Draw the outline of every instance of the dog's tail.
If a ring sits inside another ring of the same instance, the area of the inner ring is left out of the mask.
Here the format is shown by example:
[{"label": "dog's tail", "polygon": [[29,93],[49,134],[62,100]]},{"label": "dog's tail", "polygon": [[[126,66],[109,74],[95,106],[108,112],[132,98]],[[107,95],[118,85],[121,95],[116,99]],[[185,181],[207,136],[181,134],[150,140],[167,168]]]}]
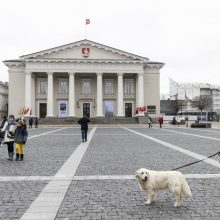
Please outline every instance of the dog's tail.
[{"label": "dog's tail", "polygon": [[187,196],[190,197],[192,197],[192,193],[190,188],[184,176],[183,175],[182,181],[182,185],[181,192]]}]

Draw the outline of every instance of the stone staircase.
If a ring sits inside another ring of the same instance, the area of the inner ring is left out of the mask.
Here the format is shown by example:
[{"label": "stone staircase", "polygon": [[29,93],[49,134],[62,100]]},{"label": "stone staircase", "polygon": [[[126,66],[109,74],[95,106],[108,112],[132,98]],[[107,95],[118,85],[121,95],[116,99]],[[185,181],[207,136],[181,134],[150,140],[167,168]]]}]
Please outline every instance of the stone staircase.
[{"label": "stone staircase", "polygon": [[[90,118],[91,124],[137,124],[139,123],[139,119],[134,117],[135,118]],[[78,122],[79,118],[41,118],[43,119],[39,119],[39,125],[69,125],[78,124]]]}]

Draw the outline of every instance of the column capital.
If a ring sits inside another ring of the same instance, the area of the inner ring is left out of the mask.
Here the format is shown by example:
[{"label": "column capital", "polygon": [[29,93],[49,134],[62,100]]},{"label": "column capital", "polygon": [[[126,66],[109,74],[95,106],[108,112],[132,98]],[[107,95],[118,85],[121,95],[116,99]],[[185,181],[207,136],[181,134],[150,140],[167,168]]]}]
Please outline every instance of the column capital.
[{"label": "column capital", "polygon": [[32,72],[28,71],[25,71],[25,74],[28,75],[32,75]]},{"label": "column capital", "polygon": [[117,73],[118,76],[123,76],[125,74],[123,73]]},{"label": "column capital", "polygon": [[53,75],[55,73],[53,72],[47,72],[47,75]]},{"label": "column capital", "polygon": [[96,72],[97,77],[98,76],[102,76],[104,74],[101,72]]},{"label": "column capital", "polygon": [[75,74],[75,72],[68,72],[69,76],[72,75],[74,76]]},{"label": "column capital", "polygon": [[139,72],[138,71],[137,76],[143,76],[145,74],[143,72]]}]

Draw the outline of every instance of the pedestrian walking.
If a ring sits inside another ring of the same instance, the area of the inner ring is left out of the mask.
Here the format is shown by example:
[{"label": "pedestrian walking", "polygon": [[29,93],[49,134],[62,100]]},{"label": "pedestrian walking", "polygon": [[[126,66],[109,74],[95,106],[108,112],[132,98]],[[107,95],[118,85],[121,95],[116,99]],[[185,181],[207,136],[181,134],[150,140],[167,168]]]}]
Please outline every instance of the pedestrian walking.
[{"label": "pedestrian walking", "polygon": [[16,161],[23,161],[24,157],[25,149],[25,144],[27,140],[28,135],[27,128],[27,127],[24,120],[23,119],[19,119],[17,122],[17,126],[15,130],[15,135],[14,139],[16,151]]},{"label": "pedestrian walking", "polygon": [[177,116],[177,119],[176,119],[178,127],[179,127],[180,123],[180,121],[181,121],[179,116]]},{"label": "pedestrian walking", "polygon": [[29,129],[32,128],[33,120],[33,118],[31,116],[29,119]]},{"label": "pedestrian walking", "polygon": [[152,124],[152,120],[151,117],[148,117],[148,121],[149,127],[150,129],[152,127],[151,122]]},{"label": "pedestrian walking", "polygon": [[8,121],[5,122],[4,127],[0,130],[4,132],[5,132],[4,139],[4,143],[6,143],[8,148],[8,156],[9,156],[8,160],[12,161],[13,160],[14,150],[14,138],[16,126],[16,122],[14,116],[15,115],[9,115],[9,117]]},{"label": "pedestrian walking", "polygon": [[78,122],[81,126],[82,141],[83,143],[87,141],[88,124],[88,122],[90,122],[89,118],[85,115],[85,116],[82,117]]},{"label": "pedestrian walking", "polygon": [[163,120],[163,116],[160,116],[158,122],[159,120],[160,128],[162,128]]},{"label": "pedestrian walking", "polygon": [[35,128],[38,128],[38,117],[35,117]]},{"label": "pedestrian walking", "polygon": [[[0,145],[3,146],[4,142],[5,131],[0,131]],[[1,129],[5,126],[3,125],[7,122],[7,118],[8,117],[4,116],[2,121],[1,122],[0,129]]]}]

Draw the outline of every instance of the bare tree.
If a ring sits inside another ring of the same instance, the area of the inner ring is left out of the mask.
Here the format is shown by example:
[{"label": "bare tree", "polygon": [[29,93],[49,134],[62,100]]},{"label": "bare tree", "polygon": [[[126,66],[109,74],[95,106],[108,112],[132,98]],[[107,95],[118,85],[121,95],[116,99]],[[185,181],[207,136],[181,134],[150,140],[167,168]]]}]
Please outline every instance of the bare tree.
[{"label": "bare tree", "polygon": [[201,112],[201,121],[202,119],[202,113],[205,108],[209,108],[211,106],[212,100],[210,95],[199,95],[201,96],[197,96],[191,100],[192,107],[198,108]]}]

